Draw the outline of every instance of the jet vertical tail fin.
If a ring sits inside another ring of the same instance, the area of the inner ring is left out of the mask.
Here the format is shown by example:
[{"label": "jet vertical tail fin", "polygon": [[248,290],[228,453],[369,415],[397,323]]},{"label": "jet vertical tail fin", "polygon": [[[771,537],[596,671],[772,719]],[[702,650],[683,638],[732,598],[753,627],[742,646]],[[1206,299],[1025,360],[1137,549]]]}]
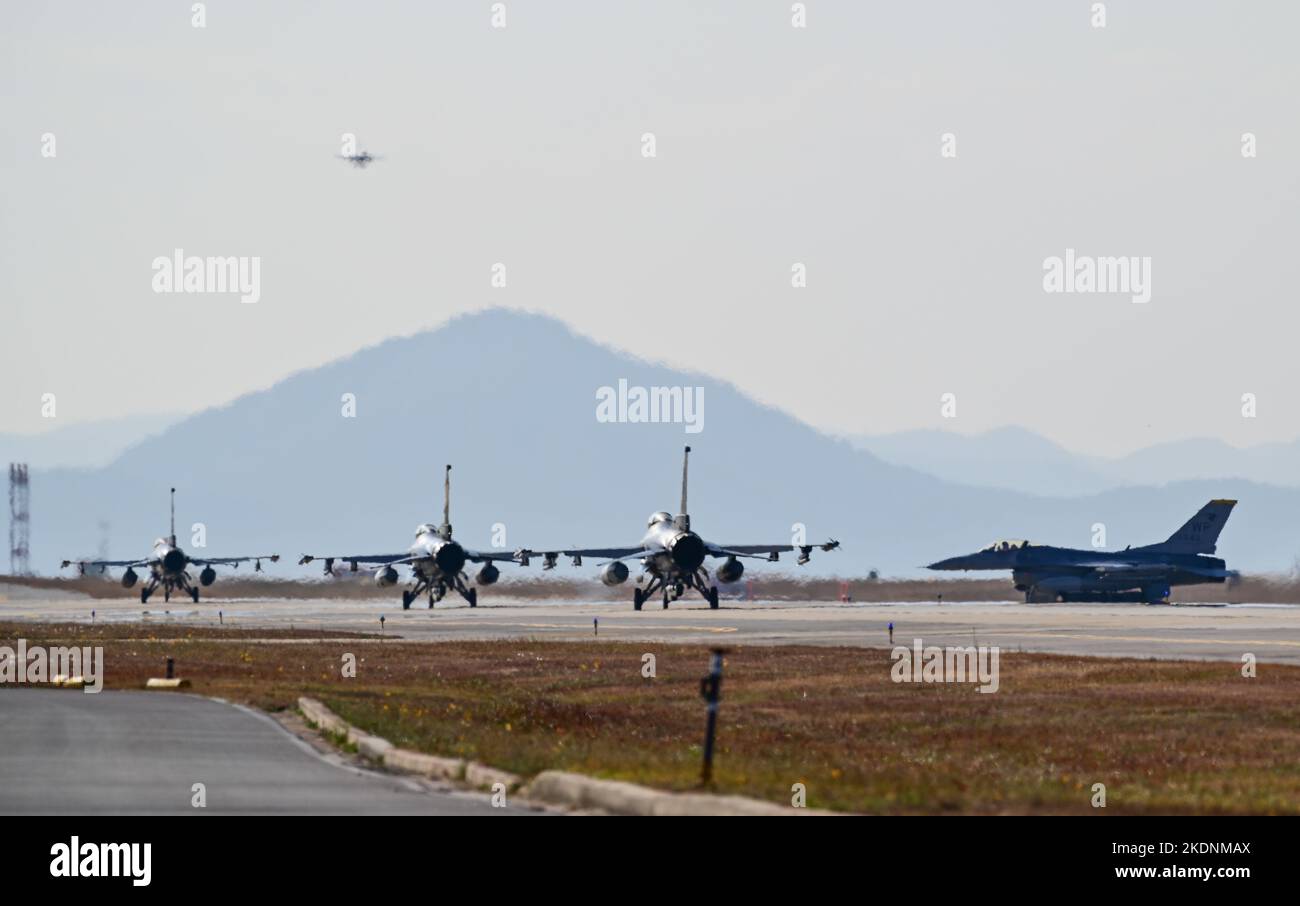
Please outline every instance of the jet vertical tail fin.
[{"label": "jet vertical tail fin", "polygon": [[680,508],[679,513],[674,521],[679,529],[685,531],[690,531],[690,519],[687,506],[688,506],[687,492],[689,457],[691,450],[690,446],[686,446],[684,451]]},{"label": "jet vertical tail fin", "polygon": [[444,480],[444,496],[443,519],[440,529],[440,535],[445,538],[451,538],[451,527],[449,519],[450,495],[450,473],[452,466],[448,463],[445,467]]},{"label": "jet vertical tail fin", "polygon": [[1184,554],[1214,554],[1217,540],[1237,501],[1233,500],[1217,499],[1209,502],[1204,506],[1176,532],[1163,543],[1148,546],[1144,549]]}]

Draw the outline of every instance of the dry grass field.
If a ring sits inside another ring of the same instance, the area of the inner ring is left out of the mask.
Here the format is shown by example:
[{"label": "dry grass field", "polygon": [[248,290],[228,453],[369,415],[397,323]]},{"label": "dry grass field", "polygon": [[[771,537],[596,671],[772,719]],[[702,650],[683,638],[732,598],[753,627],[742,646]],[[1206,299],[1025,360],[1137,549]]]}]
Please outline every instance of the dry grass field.
[{"label": "dry grass field", "polygon": [[[726,658],[715,777],[717,790],[788,801],[792,783],[805,783],[810,806],[873,813],[1089,813],[1092,784],[1107,784],[1107,813],[1300,813],[1300,668],[1267,665],[1256,679],[1243,679],[1236,663],[1103,659],[1002,653],[1000,692],[980,695],[967,685],[893,684],[886,650],[786,646],[736,648]],[[194,691],[272,710],[292,708],[299,695],[317,696],[352,723],[409,748],[476,759],[525,775],[555,767],[678,790],[697,786],[705,715],[698,684],[708,665],[708,650],[693,645],[521,641],[420,643],[370,637],[320,639],[319,633],[128,624],[94,625],[0,624],[0,644],[104,645],[107,688],[140,688],[171,656]],[[345,653],[356,656],[356,678],[340,675]],[[645,653],[656,655],[656,677],[641,676]]]}]

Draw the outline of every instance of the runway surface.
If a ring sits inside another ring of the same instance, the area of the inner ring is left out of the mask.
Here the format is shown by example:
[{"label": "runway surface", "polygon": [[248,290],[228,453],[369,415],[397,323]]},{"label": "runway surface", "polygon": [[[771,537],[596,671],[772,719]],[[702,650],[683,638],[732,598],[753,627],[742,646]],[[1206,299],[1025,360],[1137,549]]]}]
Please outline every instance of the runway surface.
[{"label": "runway surface", "polygon": [[480,606],[471,610],[461,601],[440,603],[435,609],[402,610],[399,601],[298,599],[224,601],[198,605],[173,603],[168,613],[152,605],[146,616],[137,599],[125,594],[120,600],[41,596],[26,589],[11,595],[12,586],[0,586],[0,620],[89,621],[93,607],[96,619],[145,624],[162,621],[216,625],[219,611],[226,625],[380,632],[382,615],[385,636],[416,640],[521,638],[622,640],[734,645],[808,644],[888,647],[888,623],[895,623],[894,643],[910,646],[916,637],[935,645],[995,644],[1003,649],[1101,656],[1238,660],[1249,651],[1261,662],[1300,664],[1300,605],[1148,606],[1136,604],[1026,604],[1018,602],[877,604],[724,602],[721,609],[711,612],[702,601],[683,601],[665,610],[651,603],[639,614],[626,603],[570,603],[493,599],[490,589],[480,593]]},{"label": "runway surface", "polygon": [[[430,782],[352,768],[336,756],[323,756],[259,712],[192,695],[105,691],[94,695],[53,689],[13,688],[0,691],[0,723],[4,728],[4,743],[0,747],[0,814],[214,814],[439,815],[536,814],[525,809],[493,808],[485,794],[436,789]],[[207,806],[201,810],[192,805],[194,783],[204,783]]]}]

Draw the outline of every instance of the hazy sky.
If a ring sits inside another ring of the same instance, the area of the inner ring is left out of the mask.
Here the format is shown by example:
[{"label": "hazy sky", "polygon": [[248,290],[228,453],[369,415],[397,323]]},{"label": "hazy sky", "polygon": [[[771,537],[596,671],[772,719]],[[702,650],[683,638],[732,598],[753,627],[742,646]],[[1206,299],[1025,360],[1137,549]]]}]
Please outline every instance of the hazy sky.
[{"label": "hazy sky", "polygon": [[[601,342],[722,377],[820,428],[851,434],[935,427],[969,432],[1019,424],[1085,453],[1114,453],[1193,434],[1244,444],[1300,436],[1297,351],[1300,136],[1300,5],[1293,3],[1108,2],[1105,29],[1090,26],[1091,2],[809,2],[807,29],[791,28],[791,2],[506,2],[507,28],[491,28],[491,2],[355,3],[208,2],[206,28],[192,28],[190,2],[4,4],[0,14],[0,299],[0,431],[41,431],[41,394],[56,393],[58,423],[212,406],[383,339],[436,326],[455,314],[498,304],[548,312]],[[151,261],[179,247],[188,254],[261,257],[261,299],[153,293]],[[1152,299],[1043,292],[1043,260],[1070,248],[1082,255],[1151,257]],[[362,172],[335,158],[344,131],[386,158]],[[941,419],[940,396],[957,394],[957,419]],[[807,264],[807,288],[790,287],[792,263]],[[489,285],[494,262],[507,265],[507,288]],[[1258,157],[1242,157],[1242,132],[1257,135]],[[940,157],[942,134],[955,134],[957,158]],[[1240,415],[1245,392],[1257,394],[1257,418]],[[642,157],[641,135],[655,133],[657,158]],[[54,133],[57,157],[42,157],[43,134]],[[485,365],[510,349],[483,349]]]}]

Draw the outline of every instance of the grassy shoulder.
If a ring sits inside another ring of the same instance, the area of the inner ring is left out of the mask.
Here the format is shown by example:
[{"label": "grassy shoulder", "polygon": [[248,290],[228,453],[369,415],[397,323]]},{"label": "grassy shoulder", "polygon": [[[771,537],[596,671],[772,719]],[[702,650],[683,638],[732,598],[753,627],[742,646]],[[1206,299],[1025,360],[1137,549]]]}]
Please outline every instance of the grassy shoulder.
[{"label": "grassy shoulder", "polygon": [[[987,696],[966,685],[894,684],[887,650],[790,646],[737,648],[726,656],[715,768],[716,790],[787,802],[794,783],[805,784],[809,806],[877,813],[1091,812],[1092,784],[1107,786],[1107,812],[1300,813],[1300,765],[1281,754],[1300,749],[1300,668],[1261,665],[1258,678],[1244,679],[1234,663],[1122,660],[1002,653],[1000,692]],[[195,691],[274,710],[292,707],[300,694],[317,697],[354,725],[410,749],[469,758],[527,776],[550,767],[677,790],[697,788],[705,719],[698,683],[708,667],[708,649],[694,645],[518,641],[441,642],[359,639],[211,637],[204,628],[140,638],[79,626],[0,624],[0,645],[25,637],[29,645],[103,644],[107,688],[139,688],[171,655]],[[645,654],[655,657],[655,677],[642,676]],[[344,676],[349,656],[356,661],[356,677]]]}]

